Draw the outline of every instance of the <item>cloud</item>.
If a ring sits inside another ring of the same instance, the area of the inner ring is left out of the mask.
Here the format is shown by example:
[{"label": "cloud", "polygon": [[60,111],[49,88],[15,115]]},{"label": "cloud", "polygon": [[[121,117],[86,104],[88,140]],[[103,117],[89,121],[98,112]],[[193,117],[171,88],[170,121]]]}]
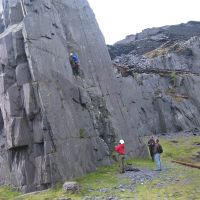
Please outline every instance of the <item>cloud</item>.
[{"label": "cloud", "polygon": [[199,0],[192,0],[188,1],[178,0],[169,0],[165,1],[157,0],[141,0],[137,1],[131,0],[88,0],[95,14],[100,27],[105,37],[107,43],[111,44],[119,40],[124,38],[126,35],[135,34],[142,31],[143,29],[168,25],[183,23],[190,21],[200,21],[199,8]]}]

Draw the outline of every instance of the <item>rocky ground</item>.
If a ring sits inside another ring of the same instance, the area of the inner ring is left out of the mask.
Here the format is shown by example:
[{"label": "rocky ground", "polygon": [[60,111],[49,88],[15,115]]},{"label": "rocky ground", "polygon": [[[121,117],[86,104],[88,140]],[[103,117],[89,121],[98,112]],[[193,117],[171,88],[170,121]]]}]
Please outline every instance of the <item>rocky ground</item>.
[{"label": "rocky ground", "polygon": [[130,171],[129,171],[122,175],[119,175],[119,179],[123,178],[127,178],[130,179],[131,183],[129,184],[120,184],[118,188],[121,192],[122,193],[124,193],[128,191],[132,193],[133,194],[129,196],[125,196],[124,198],[119,197],[113,193],[113,196],[103,197],[109,192],[107,188],[103,188],[98,191],[102,193],[102,197],[92,197],[88,196],[83,198],[85,200],[115,200],[136,199],[141,200],[138,195],[137,188],[140,185],[145,185],[157,179],[157,178],[162,179],[162,181],[157,183],[156,187],[161,187],[159,188],[165,187],[165,185],[175,184],[179,182],[180,182],[179,178],[174,176],[175,175],[170,172],[173,171],[173,164],[168,164],[164,166],[162,171],[161,172],[159,171],[151,170],[147,168],[143,168],[136,172]]},{"label": "rocky ground", "polygon": [[[126,171],[125,174],[120,174],[118,178],[120,178],[118,179],[126,178],[130,179],[131,183],[127,184],[120,184],[118,188],[113,188],[115,191],[115,189],[119,189],[121,193],[123,193],[127,191],[132,192],[133,195],[133,196],[130,196],[125,197],[125,198],[130,199],[134,196],[136,197],[137,196],[137,192],[136,189],[138,185],[141,185],[146,184],[150,182],[160,175],[161,173],[167,175],[167,171],[168,172],[166,168],[161,172],[145,168],[141,169],[138,168],[138,171]],[[105,197],[90,197],[88,196],[83,199],[85,200],[118,200],[122,199],[118,197],[113,194],[113,196]],[[98,191],[102,193],[102,196],[104,196],[110,191],[106,188],[102,188]],[[170,178],[167,180],[171,180]],[[92,192],[94,191],[92,190],[91,190]]]},{"label": "rocky ground", "polygon": [[[133,169],[133,171],[127,171],[123,174],[119,174],[118,177],[119,180],[126,178],[131,181],[127,184],[123,183],[119,184],[118,188],[113,188],[113,196],[103,197],[90,197],[88,196],[83,199],[86,200],[112,200],[131,199],[144,200],[137,194],[139,194],[137,190],[138,186],[153,185],[152,187],[160,188],[161,189],[169,186],[170,185],[182,184],[182,178],[187,172],[187,170],[191,168],[181,166],[181,165],[173,163],[166,161],[161,155],[162,165],[162,171],[157,171],[154,169],[150,169],[149,166],[143,167],[134,167],[134,164],[126,168],[129,169]],[[165,140],[169,140],[173,143],[180,143],[176,138],[183,137],[187,140],[187,136],[189,138],[193,137],[200,136],[200,131],[193,131],[177,132],[176,134],[172,133],[163,134],[161,137]],[[126,196],[122,198],[114,194],[114,189],[118,189],[122,194],[128,192],[133,195]],[[102,188],[98,191],[102,193],[102,196],[106,196],[106,193],[109,193],[109,190],[106,188]],[[166,194],[164,199],[168,200],[177,199],[172,195],[171,197]],[[185,183],[186,185],[190,182],[192,178],[189,177],[184,180],[183,186]],[[198,153],[197,156],[193,157],[193,161],[198,161]],[[193,143],[193,145],[200,145],[197,138],[197,142]],[[198,200],[195,197],[190,199]],[[158,179],[160,181],[153,182]],[[158,194],[158,198],[161,196]],[[185,200],[185,197],[181,198]],[[148,197],[147,199],[152,199]],[[179,192],[177,192],[180,196]]]}]

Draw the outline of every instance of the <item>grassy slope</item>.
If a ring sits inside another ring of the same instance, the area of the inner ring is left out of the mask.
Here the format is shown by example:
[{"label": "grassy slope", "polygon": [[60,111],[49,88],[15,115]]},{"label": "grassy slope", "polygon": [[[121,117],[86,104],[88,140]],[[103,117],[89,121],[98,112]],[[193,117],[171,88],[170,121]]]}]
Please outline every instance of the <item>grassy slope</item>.
[{"label": "grassy slope", "polygon": [[1,187],[0,190],[0,200],[2,200],[15,199],[13,198],[17,196],[21,194],[20,193],[13,190],[8,187]]},{"label": "grassy slope", "polygon": [[[80,193],[75,195],[69,194],[64,194],[62,191],[62,187],[60,186],[45,193],[18,198],[21,200],[49,200],[58,199],[58,197],[70,197],[74,200],[83,199],[83,196],[117,196],[121,199],[155,200],[159,199],[162,200],[166,199],[167,200],[187,200],[189,199],[198,200],[200,196],[200,192],[199,188],[200,182],[200,173],[199,169],[194,169],[170,162],[173,159],[183,160],[188,162],[193,161],[192,158],[200,149],[199,145],[194,145],[200,142],[200,136],[191,136],[189,137],[179,137],[171,139],[169,138],[161,138],[160,141],[163,147],[164,151],[162,158],[164,169],[153,181],[147,184],[142,185],[138,185],[134,193],[129,191],[121,192],[118,185],[125,184],[129,185],[131,181],[117,173],[117,166],[107,167],[98,169],[96,172],[89,174],[77,180],[81,184],[81,189]],[[0,188],[0,200],[12,200],[20,194],[6,188]],[[139,167],[154,169],[155,167],[153,163],[149,160],[130,160],[128,161]],[[100,189],[106,189],[106,192],[100,192]],[[174,141],[178,141],[178,143],[174,143]]]},{"label": "grassy slope", "polygon": [[162,200],[166,199],[171,200],[196,200],[200,199],[200,192],[199,188],[200,182],[200,173],[199,169],[190,168],[177,164],[171,163],[171,160],[181,160],[186,162],[190,162],[195,164],[199,164],[199,162],[193,160],[194,156],[197,155],[197,152],[200,152],[200,147],[197,145],[200,141],[200,136],[191,136],[189,137],[176,137],[165,139],[161,137],[160,142],[164,148],[164,152],[162,156],[162,159],[165,170],[161,173],[159,178],[156,179],[150,183],[146,185],[142,185],[138,186],[137,191],[138,195],[138,199],[145,200],[161,199]]}]

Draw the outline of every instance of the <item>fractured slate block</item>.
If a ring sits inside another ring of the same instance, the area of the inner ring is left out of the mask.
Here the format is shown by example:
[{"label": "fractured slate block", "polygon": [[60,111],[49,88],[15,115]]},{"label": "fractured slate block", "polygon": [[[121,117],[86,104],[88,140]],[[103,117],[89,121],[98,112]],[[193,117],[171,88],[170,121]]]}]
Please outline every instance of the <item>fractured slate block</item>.
[{"label": "fractured slate block", "polygon": [[10,18],[10,24],[15,24],[21,22],[23,19],[23,14],[21,5],[20,0],[16,1],[18,2],[15,1],[13,5],[11,1],[9,2],[10,4],[9,16]]},{"label": "fractured slate block", "polygon": [[24,102],[24,107],[26,112],[26,116],[27,115],[29,119],[33,119],[38,112],[38,109],[36,103],[33,89],[31,84],[29,83],[27,83],[23,85]]},{"label": "fractured slate block", "polygon": [[30,72],[29,73],[28,63],[22,63],[18,65],[17,64],[16,71],[16,76],[17,84],[21,86],[22,85],[26,83],[29,83],[31,79]]},{"label": "fractured slate block", "polygon": [[14,32],[12,34],[13,42],[14,56],[15,58],[17,63],[22,63],[27,62],[26,54],[25,53],[24,38],[22,32],[22,30],[18,30],[20,31]]},{"label": "fractured slate block", "polygon": [[12,66],[12,67],[16,66],[16,60],[14,54],[13,39],[12,33],[10,33],[4,37],[4,40],[6,48],[5,47],[6,51],[7,59],[5,65]]},{"label": "fractured slate block", "polygon": [[8,149],[12,149],[18,147],[28,146],[30,143],[31,139],[30,130],[28,126],[27,120],[21,117],[16,117],[12,119],[10,124],[9,126],[9,130],[7,130],[7,139]]},{"label": "fractured slate block", "polygon": [[7,89],[6,98],[7,101],[5,103],[7,112],[10,117],[14,116],[15,117],[21,117],[23,113],[23,107],[21,95],[20,87],[15,84],[15,85],[12,86]]}]

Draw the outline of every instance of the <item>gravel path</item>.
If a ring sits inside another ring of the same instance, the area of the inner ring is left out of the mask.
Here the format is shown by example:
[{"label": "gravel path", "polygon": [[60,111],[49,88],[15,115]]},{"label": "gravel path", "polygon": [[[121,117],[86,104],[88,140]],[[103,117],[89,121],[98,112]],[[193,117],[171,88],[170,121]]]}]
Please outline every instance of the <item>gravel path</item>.
[{"label": "gravel path", "polygon": [[[141,184],[146,184],[151,181],[158,177],[158,176],[163,175],[167,177],[166,175],[168,171],[167,169],[164,169],[162,172],[143,168],[138,168],[137,167],[138,171],[127,171],[123,174],[120,174],[118,175],[119,179],[127,178],[131,180],[131,184],[120,184],[118,188],[121,192],[125,192],[128,191],[133,193],[134,197],[128,197],[125,199],[137,199],[137,196],[136,187]],[[121,200],[121,198],[119,198],[113,194],[113,196],[107,197],[90,197],[88,196],[83,199],[85,200]],[[108,191],[108,189],[104,188],[102,188],[99,190],[102,194],[102,196],[106,196],[105,195]]]}]

